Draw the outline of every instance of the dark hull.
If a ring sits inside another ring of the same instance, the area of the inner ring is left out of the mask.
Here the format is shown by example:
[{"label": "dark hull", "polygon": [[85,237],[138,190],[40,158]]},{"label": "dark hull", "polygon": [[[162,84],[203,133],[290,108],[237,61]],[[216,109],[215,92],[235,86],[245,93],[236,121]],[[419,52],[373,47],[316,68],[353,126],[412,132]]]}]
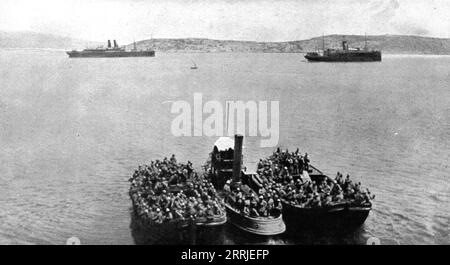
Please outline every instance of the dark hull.
[{"label": "dark hull", "polygon": [[[286,201],[282,201],[283,205],[283,215],[287,228],[288,233],[304,231],[310,229],[314,229],[318,230],[323,229],[331,229],[335,228],[340,229],[352,229],[361,226],[367,218],[371,210],[371,205],[370,203],[364,206],[355,206],[345,201],[328,207],[308,208],[300,207],[292,205]],[[321,182],[330,178],[314,166],[310,165],[309,168],[309,175],[312,181]],[[254,185],[255,180],[249,180],[249,187],[256,187],[259,185]]]},{"label": "dark hull", "polygon": [[152,244],[161,245],[186,244],[191,244],[191,245],[199,243],[206,244],[214,244],[218,239],[214,237],[215,235],[220,236],[224,225],[228,220],[225,213],[221,216],[217,216],[213,219],[199,218],[193,221],[189,220],[175,220],[167,223],[157,224],[151,221],[141,217],[136,214],[136,209],[134,209],[132,213],[132,222],[131,226],[134,238],[137,244],[144,244],[148,245]]},{"label": "dark hull", "polygon": [[69,56],[69,58],[114,58],[135,57],[155,57],[155,51],[123,51],[117,52],[117,51],[95,52],[82,52],[74,51],[72,52],[66,52]]},{"label": "dark hull", "polygon": [[343,204],[325,208],[304,208],[296,207],[284,202],[283,205],[283,212],[288,228],[289,232],[301,231],[305,229],[314,229],[318,230],[323,229],[348,229],[357,228],[363,224],[369,215],[371,208],[370,206],[364,207],[353,207]]},{"label": "dark hull", "polygon": [[226,204],[227,213],[229,220],[233,225],[242,230],[249,233],[258,235],[263,236],[269,236],[278,235],[284,233],[286,228],[282,215],[276,218],[254,218],[242,215],[230,206]]},{"label": "dark hull", "polygon": [[320,55],[306,55],[305,57],[308,61],[317,62],[377,62],[382,61],[382,57],[380,53],[340,53],[342,54],[324,55],[326,56]]},{"label": "dark hull", "polygon": [[346,209],[344,218],[343,219],[343,223],[349,225],[349,226],[358,227],[364,224],[364,223],[368,217],[371,210],[371,206],[369,207],[350,207]]},{"label": "dark hull", "polygon": [[[346,229],[350,229],[360,227],[366,220],[372,208],[370,203],[363,206],[355,206],[344,202],[333,206],[321,208],[304,208],[296,207],[285,202],[283,202],[283,212],[289,231],[295,231],[300,230],[304,227],[309,227],[317,229],[329,228]],[[323,181],[330,178],[314,166],[310,165],[310,178],[314,181],[319,182]]]}]

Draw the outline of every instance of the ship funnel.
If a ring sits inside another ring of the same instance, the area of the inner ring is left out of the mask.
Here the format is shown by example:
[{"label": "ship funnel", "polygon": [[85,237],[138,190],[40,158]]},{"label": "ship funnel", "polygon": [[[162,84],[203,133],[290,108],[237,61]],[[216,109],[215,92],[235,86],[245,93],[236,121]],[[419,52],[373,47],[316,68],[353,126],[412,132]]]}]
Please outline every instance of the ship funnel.
[{"label": "ship funnel", "polygon": [[344,50],[348,50],[347,41],[343,41],[342,43],[343,49]]},{"label": "ship funnel", "polygon": [[114,48],[118,48],[118,45],[116,40],[114,40]]},{"label": "ship funnel", "polygon": [[242,160],[243,137],[244,138],[242,135],[236,135],[235,137],[235,141],[233,163],[233,182],[240,182],[241,180]]},{"label": "ship funnel", "polygon": [[108,40],[108,48],[111,48],[111,40]]}]

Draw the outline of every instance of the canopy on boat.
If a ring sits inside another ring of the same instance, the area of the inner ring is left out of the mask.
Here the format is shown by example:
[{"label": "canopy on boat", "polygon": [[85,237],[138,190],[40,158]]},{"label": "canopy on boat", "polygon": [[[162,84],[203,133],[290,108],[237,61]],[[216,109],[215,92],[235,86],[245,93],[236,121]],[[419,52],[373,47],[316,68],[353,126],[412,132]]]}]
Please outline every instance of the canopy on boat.
[{"label": "canopy on boat", "polygon": [[[215,142],[214,146],[218,148],[218,151],[226,151],[230,149],[234,149],[235,145],[234,139],[229,137],[221,137]],[[244,149],[245,147],[246,146],[241,147]]]},{"label": "canopy on boat", "polygon": [[215,143],[214,145],[218,148],[218,151],[225,151],[231,149],[229,148],[234,149],[234,141],[232,138],[228,137],[220,137]]}]

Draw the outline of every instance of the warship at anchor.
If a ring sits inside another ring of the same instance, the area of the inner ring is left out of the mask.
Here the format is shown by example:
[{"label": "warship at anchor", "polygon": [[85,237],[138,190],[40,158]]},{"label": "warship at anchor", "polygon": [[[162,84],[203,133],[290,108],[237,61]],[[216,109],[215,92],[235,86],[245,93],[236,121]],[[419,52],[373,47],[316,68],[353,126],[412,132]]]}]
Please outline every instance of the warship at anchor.
[{"label": "warship at anchor", "polygon": [[107,48],[101,47],[93,49],[86,49],[82,51],[77,51],[75,50],[67,52],[70,58],[106,58],[129,57],[155,57],[155,51],[149,49],[147,50],[138,50],[137,47],[136,42],[134,42],[134,48],[131,50],[126,50],[125,48],[119,47],[116,40],[114,40],[114,48],[111,42],[109,39]]},{"label": "warship at anchor", "polygon": [[342,49],[325,49],[325,37],[323,37],[323,48],[321,52],[308,52],[305,57],[308,61],[313,62],[373,62],[382,61],[382,55],[381,51],[377,50],[370,50],[367,45],[367,36],[365,42],[365,47],[361,49],[362,48],[349,48],[348,42],[345,40],[342,41]]}]

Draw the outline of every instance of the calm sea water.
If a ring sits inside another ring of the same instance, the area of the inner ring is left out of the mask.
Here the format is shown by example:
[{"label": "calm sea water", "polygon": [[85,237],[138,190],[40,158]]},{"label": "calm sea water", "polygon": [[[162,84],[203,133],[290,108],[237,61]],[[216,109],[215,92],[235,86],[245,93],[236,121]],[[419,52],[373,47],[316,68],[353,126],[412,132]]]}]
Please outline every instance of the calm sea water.
[{"label": "calm sea water", "polygon": [[[191,160],[198,166],[203,164],[217,138],[200,137],[178,138],[171,135],[170,126],[174,117],[165,101],[182,100],[193,101],[194,92],[203,93],[205,100],[278,100],[280,104],[280,146],[292,149],[298,148],[309,153],[315,165],[332,176],[338,171],[348,173],[368,187],[376,194],[374,209],[363,227],[353,233],[337,235],[306,235],[295,239],[284,237],[257,242],[241,237],[230,227],[226,227],[221,239],[223,243],[316,244],[363,244],[372,235],[389,244],[449,244],[450,202],[450,57],[396,56],[386,57],[382,63],[340,63],[336,64],[306,63],[300,54],[160,54],[155,58],[69,60],[62,51],[6,51],[0,53],[0,244],[64,244],[69,237],[76,236],[85,244],[139,244],[130,226],[131,222],[127,180],[137,165],[175,153],[181,161]],[[252,168],[259,159],[271,153],[273,148],[259,148],[260,138],[245,138],[245,163]],[[201,67],[196,71],[190,71],[192,59]]]}]

